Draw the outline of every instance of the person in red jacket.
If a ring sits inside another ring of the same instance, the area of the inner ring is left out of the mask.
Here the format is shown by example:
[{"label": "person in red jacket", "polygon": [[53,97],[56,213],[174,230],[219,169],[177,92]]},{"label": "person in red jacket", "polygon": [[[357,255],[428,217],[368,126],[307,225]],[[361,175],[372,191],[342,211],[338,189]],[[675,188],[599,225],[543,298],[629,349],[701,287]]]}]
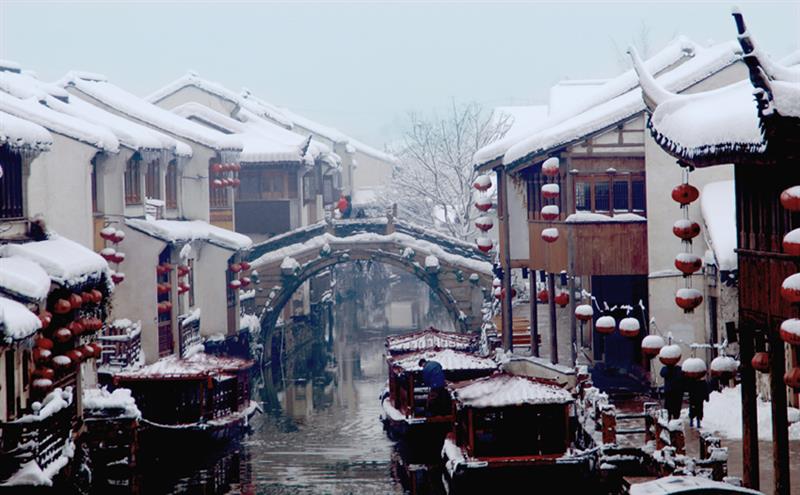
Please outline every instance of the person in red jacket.
[{"label": "person in red jacket", "polygon": [[337,208],[340,212],[342,218],[349,218],[352,210],[351,204],[349,196],[341,195],[337,203]]}]

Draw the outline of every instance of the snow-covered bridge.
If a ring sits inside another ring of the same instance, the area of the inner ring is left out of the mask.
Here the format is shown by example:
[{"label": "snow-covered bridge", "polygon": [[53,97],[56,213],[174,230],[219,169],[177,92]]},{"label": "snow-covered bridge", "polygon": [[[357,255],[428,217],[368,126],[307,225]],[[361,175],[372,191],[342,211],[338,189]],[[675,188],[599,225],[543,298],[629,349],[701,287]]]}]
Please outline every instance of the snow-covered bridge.
[{"label": "snow-covered bridge", "polygon": [[482,303],[491,295],[492,267],[488,256],[475,249],[474,245],[391,217],[324,221],[274,237],[253,247],[250,257],[251,266],[258,271],[262,287],[268,289],[257,295],[257,303],[262,306],[261,325],[264,330],[273,329],[283,308],[297,289],[309,278],[334,265],[361,260],[385,263],[404,269],[429,285],[453,318],[458,329],[464,332],[480,328]]}]

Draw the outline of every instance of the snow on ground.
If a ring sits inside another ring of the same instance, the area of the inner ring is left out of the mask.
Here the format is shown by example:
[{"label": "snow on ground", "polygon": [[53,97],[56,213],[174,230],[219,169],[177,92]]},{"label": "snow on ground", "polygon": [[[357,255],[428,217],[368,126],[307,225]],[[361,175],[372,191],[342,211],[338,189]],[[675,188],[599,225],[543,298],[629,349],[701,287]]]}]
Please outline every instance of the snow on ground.
[{"label": "snow on ground", "polygon": [[50,278],[46,272],[36,263],[25,258],[16,256],[12,256],[7,258],[0,258],[0,288],[18,295],[34,300],[40,300],[46,298],[51,284]]},{"label": "snow on ground", "polygon": [[98,277],[104,272],[108,272],[108,265],[105,259],[93,251],[67,238],[52,235],[48,240],[18,244],[8,244],[0,247],[0,257],[20,256],[34,262],[41,266],[48,274],[53,281],[60,284],[73,285],[81,283],[92,277]]},{"label": "snow on ground", "polygon": [[33,313],[24,305],[11,299],[0,297],[0,329],[2,330],[0,334],[0,342],[12,340],[20,340],[30,336],[41,328],[41,322],[37,316]]},{"label": "snow on ground", "polygon": [[[738,384],[736,387],[723,389],[721,393],[715,391],[710,394],[709,402],[705,403],[704,412],[704,417],[701,430],[714,433],[729,439],[742,439],[741,388]],[[759,439],[765,441],[772,441],[771,402],[763,401],[759,398],[757,402],[758,432]],[[790,407],[790,419],[796,419],[794,423],[789,426],[789,440],[800,440],[800,411]],[[688,409],[684,409],[683,415],[688,417]]]},{"label": "snow on ground", "polygon": [[236,250],[249,248],[252,244],[252,240],[248,236],[215,226],[200,220],[165,220],[143,219],[126,219],[126,225],[151,235],[171,242],[182,241],[205,240],[223,247]]}]

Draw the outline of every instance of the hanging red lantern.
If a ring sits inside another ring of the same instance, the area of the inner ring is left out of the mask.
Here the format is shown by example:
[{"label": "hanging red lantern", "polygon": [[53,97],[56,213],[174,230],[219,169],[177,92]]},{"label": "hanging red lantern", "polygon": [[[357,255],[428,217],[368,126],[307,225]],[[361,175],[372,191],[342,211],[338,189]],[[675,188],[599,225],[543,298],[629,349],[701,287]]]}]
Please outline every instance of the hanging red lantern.
[{"label": "hanging red lantern", "polygon": [[569,303],[569,294],[565,291],[560,291],[555,297],[555,303],[562,308],[566,307]]},{"label": "hanging red lantern", "polygon": [[212,164],[211,168],[214,173],[220,173],[224,171],[224,165],[220,163],[216,163]]},{"label": "hanging red lantern", "polygon": [[800,345],[800,319],[792,318],[782,322],[780,326],[780,336],[785,343],[792,345]]},{"label": "hanging red lantern", "polygon": [[43,378],[38,378],[32,381],[32,386],[36,394],[40,395],[44,395],[48,393],[52,390],[53,386],[53,382],[51,379]]},{"label": "hanging red lantern", "polygon": [[674,235],[683,240],[690,240],[700,234],[701,230],[700,225],[696,222],[684,219],[680,219],[673,224],[673,231]]},{"label": "hanging red lantern", "polygon": [[223,180],[218,179],[214,179],[211,183],[213,188],[220,188],[224,187],[224,185]]},{"label": "hanging red lantern", "polygon": [[33,376],[37,378],[41,378],[53,380],[55,374],[53,369],[46,367],[38,367],[33,372]]},{"label": "hanging red lantern", "polygon": [[687,183],[676,186],[672,191],[672,199],[682,205],[687,205],[698,199],[699,195],[698,189]]},{"label": "hanging red lantern", "polygon": [[94,357],[94,349],[91,345],[87,344],[85,344],[79,349],[82,355],[82,359],[85,361],[89,359]]},{"label": "hanging red lantern", "polygon": [[646,357],[651,359],[659,354],[661,350],[665,345],[664,339],[659,335],[652,334],[644,337],[641,344],[641,348],[642,352]]},{"label": "hanging red lantern", "polygon": [[83,354],[77,349],[73,349],[66,352],[65,355],[66,356],[70,358],[72,364],[76,365],[81,362],[83,358]]},{"label": "hanging red lantern", "polygon": [[92,297],[92,301],[97,304],[98,304],[102,302],[103,296],[102,292],[96,289],[91,289],[90,293]]},{"label": "hanging red lantern", "polygon": [[178,290],[179,294],[182,294],[188,292],[190,288],[189,284],[185,283],[180,283],[179,286]]},{"label": "hanging red lantern", "polygon": [[578,320],[583,321],[590,321],[593,317],[594,312],[592,306],[588,304],[580,304],[575,309],[575,315]]},{"label": "hanging red lantern", "polygon": [[89,304],[94,302],[94,299],[92,295],[89,291],[85,291],[80,293],[80,295],[82,299],[85,304]]},{"label": "hanging red lantern", "polygon": [[113,282],[118,285],[119,284],[123,282],[125,278],[125,274],[120,272],[114,272],[116,273],[112,273],[111,277]]},{"label": "hanging red lantern", "polygon": [[234,163],[233,166],[233,170],[237,172],[241,171],[242,167],[240,163]]},{"label": "hanging red lantern", "polygon": [[251,268],[251,264],[250,263],[246,261],[245,261],[240,262],[240,263],[242,270],[248,270]]},{"label": "hanging red lantern", "polygon": [[42,311],[42,313],[38,315],[38,317],[41,323],[42,329],[46,329],[51,324],[52,320],[52,313],[49,313],[51,312],[44,310],[46,311]]},{"label": "hanging red lantern", "polygon": [[100,237],[107,241],[111,241],[116,231],[117,230],[112,227],[108,226],[102,229],[101,229],[99,233]]},{"label": "hanging red lantern", "polygon": [[232,178],[231,181],[231,185],[233,188],[237,188],[240,186],[241,182],[239,178]]},{"label": "hanging red lantern", "polygon": [[682,365],[681,368],[683,376],[689,379],[693,379],[698,380],[704,378],[707,372],[707,368],[705,363],[701,358],[691,357],[685,360]]},{"label": "hanging red lantern", "polygon": [[72,309],[78,309],[82,306],[83,302],[83,300],[79,294],[74,293],[69,296],[69,301]]},{"label": "hanging red lantern", "polygon": [[52,351],[48,349],[37,347],[35,347],[32,352],[32,356],[35,363],[40,365],[46,363],[50,360],[52,355]]},{"label": "hanging red lantern", "polygon": [[70,367],[73,361],[69,356],[65,355],[57,355],[52,358],[52,361],[54,368],[62,370],[66,369]]},{"label": "hanging red lantern", "polygon": [[65,343],[72,339],[73,335],[71,331],[67,328],[59,328],[52,334],[55,340],[61,343]]},{"label": "hanging red lantern", "polygon": [[34,344],[36,347],[49,350],[52,350],[54,344],[52,340],[45,337],[40,336],[35,339]]},{"label": "hanging red lantern", "polygon": [[230,289],[239,289],[241,286],[241,282],[237,279],[233,279],[235,280],[231,280],[228,285]]},{"label": "hanging red lantern", "polygon": [[68,313],[72,310],[72,306],[68,299],[59,298],[55,303],[53,307],[53,312],[57,314],[64,314]]},{"label": "hanging red lantern", "polygon": [[482,212],[486,212],[490,210],[493,206],[491,198],[485,197],[481,197],[476,200],[474,204],[475,208]]},{"label": "hanging red lantern", "polygon": [[126,235],[124,231],[120,230],[115,230],[115,231],[110,240],[113,244],[118,244],[124,240]]},{"label": "hanging red lantern", "polygon": [[170,292],[171,288],[171,284],[167,283],[160,283],[158,284],[157,285],[157,293],[160,294],[166,294]]},{"label": "hanging red lantern", "polygon": [[489,231],[494,225],[492,218],[487,216],[481,216],[475,220],[475,226],[480,230],[484,232]]},{"label": "hanging red lantern", "polygon": [[473,187],[478,190],[484,192],[488,190],[492,185],[491,177],[485,174],[477,177],[473,183]]},{"label": "hanging red lantern", "polygon": [[236,273],[240,272],[242,268],[240,264],[238,263],[234,263],[229,266],[229,270],[234,273]]},{"label": "hanging red lantern", "polygon": [[94,342],[89,344],[93,350],[93,354],[95,358],[100,358],[102,355],[102,345],[96,342]]},{"label": "hanging red lantern", "polygon": [[[495,298],[499,300],[503,298],[505,294],[505,291],[500,287],[496,287],[494,291]],[[511,297],[514,298],[516,297],[517,293],[516,289],[512,287],[511,290]]]},{"label": "hanging red lantern", "polygon": [[781,296],[787,301],[791,303],[796,303],[800,302],[800,274],[792,274],[783,281],[781,288]]},{"label": "hanging red lantern", "polygon": [[165,314],[165,313],[169,313],[171,309],[171,304],[168,302],[160,302],[162,303],[158,303],[157,308],[158,313]]},{"label": "hanging red lantern", "polygon": [[616,323],[615,319],[611,316],[601,316],[595,323],[595,332],[605,335],[612,334],[616,327]]},{"label": "hanging red lantern", "polygon": [[559,237],[558,229],[554,228],[547,228],[542,230],[541,236],[544,241],[548,243],[553,243],[557,241]]},{"label": "hanging red lantern", "polygon": [[628,338],[634,338],[638,336],[640,331],[640,325],[639,321],[635,318],[631,317],[627,317],[622,319],[619,323],[619,330],[621,335]]},{"label": "hanging red lantern", "polygon": [[190,268],[186,265],[179,265],[177,268],[179,278],[188,275],[190,271]]},{"label": "hanging red lantern", "polygon": [[543,303],[547,303],[549,300],[549,294],[548,290],[544,289],[541,289],[537,294],[537,298],[539,302]]},{"label": "hanging red lantern", "polygon": [[770,358],[769,353],[762,351],[756,352],[751,360],[751,366],[756,370],[763,373],[768,373],[770,368]]},{"label": "hanging red lantern", "polygon": [[782,242],[784,253],[785,253],[791,256],[800,256],[800,229],[794,229],[785,235]]},{"label": "hanging red lantern", "polygon": [[167,312],[171,311],[173,307],[171,301],[165,301],[164,300],[163,305]]},{"label": "hanging red lantern", "polygon": [[790,387],[796,391],[800,391],[800,367],[796,366],[787,371],[784,376],[784,381],[787,386]]},{"label": "hanging red lantern", "polygon": [[702,259],[697,255],[690,253],[679,253],[675,258],[674,266],[685,275],[690,275],[698,271],[702,268]]},{"label": "hanging red lantern", "polygon": [[487,254],[493,247],[493,242],[490,238],[486,237],[481,237],[477,239],[476,243],[479,250]]},{"label": "hanging red lantern", "polygon": [[691,312],[701,304],[703,300],[702,294],[699,290],[692,288],[681,288],[676,292],[675,303],[686,312]]},{"label": "hanging red lantern", "polygon": [[710,364],[710,372],[712,377],[727,379],[731,378],[735,373],[738,368],[739,363],[733,357],[720,355],[713,359]]},{"label": "hanging red lantern", "polygon": [[248,287],[251,283],[251,279],[248,277],[242,277],[240,280],[242,288],[243,287]]},{"label": "hanging red lantern", "polygon": [[559,216],[560,212],[558,206],[554,205],[547,205],[541,208],[541,215],[543,219],[547,221],[551,221],[556,220]]},{"label": "hanging red lantern", "polygon": [[781,193],[780,198],[781,205],[787,210],[794,212],[800,211],[800,186],[793,186],[788,188]]},{"label": "hanging red lantern", "polygon": [[542,165],[542,174],[549,177],[556,177],[559,173],[559,159],[556,157],[551,157],[544,161]]},{"label": "hanging red lantern", "polygon": [[679,362],[681,358],[682,352],[680,348],[677,344],[673,344],[669,345],[666,345],[661,348],[658,355],[660,362],[666,366],[674,366]]},{"label": "hanging red lantern", "polygon": [[116,252],[111,256],[111,261],[117,264],[118,264],[122,263],[125,259],[125,253],[121,252]]},{"label": "hanging red lantern", "polygon": [[99,254],[108,262],[112,262],[115,254],[116,254],[116,250],[115,249],[110,247],[105,247],[107,248],[102,249]]},{"label": "hanging red lantern", "polygon": [[74,321],[69,323],[67,327],[70,332],[71,332],[73,336],[77,337],[83,333],[85,329],[81,323],[77,321]]},{"label": "hanging red lantern", "polygon": [[541,190],[542,196],[546,199],[550,200],[557,199],[560,194],[560,188],[558,184],[549,183],[542,185]]}]

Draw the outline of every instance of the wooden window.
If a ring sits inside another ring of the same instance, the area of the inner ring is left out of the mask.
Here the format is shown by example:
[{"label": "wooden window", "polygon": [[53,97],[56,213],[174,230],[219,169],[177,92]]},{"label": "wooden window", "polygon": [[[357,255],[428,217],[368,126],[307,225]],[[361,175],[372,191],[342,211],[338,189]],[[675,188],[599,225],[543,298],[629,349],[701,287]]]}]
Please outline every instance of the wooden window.
[{"label": "wooden window", "polygon": [[174,209],[177,208],[178,184],[178,169],[176,161],[173,160],[168,163],[165,179],[166,197],[166,207]]},{"label": "wooden window", "polygon": [[229,196],[229,188],[225,187],[214,187],[213,182],[215,180],[221,180],[226,177],[226,172],[214,172],[213,167],[215,163],[220,163],[217,161],[211,161],[209,168],[209,185],[210,207],[213,209],[226,209],[230,207]]},{"label": "wooden window", "polygon": [[93,158],[91,166],[91,177],[90,175],[91,183],[91,189],[92,213],[98,213],[98,202],[97,193],[98,195],[97,186],[97,176],[96,165]]},{"label": "wooden window", "polygon": [[609,185],[608,181],[601,180],[595,182],[594,191],[594,203],[595,211],[609,211],[610,206],[609,199],[610,201]]},{"label": "wooden window", "polygon": [[613,180],[613,200],[614,204],[613,206],[615,211],[629,211],[630,198],[629,197],[629,184],[627,180]]},{"label": "wooden window", "polygon": [[303,177],[303,202],[309,202],[314,200],[317,194],[316,187],[316,182],[315,177],[313,171],[306,173]]},{"label": "wooden window", "polygon": [[237,191],[238,199],[243,200],[261,200],[261,170],[249,168],[241,171],[239,176],[241,181],[241,183]]},{"label": "wooden window", "polygon": [[141,192],[141,171],[140,169],[141,161],[138,156],[134,156],[127,163],[124,176],[125,196],[125,205],[134,205],[142,203]]},{"label": "wooden window", "polygon": [[12,152],[6,147],[0,148],[0,167],[2,167],[2,177],[0,177],[0,217],[5,219],[22,218],[24,214],[23,189],[22,164],[20,156]]},{"label": "wooden window", "polygon": [[549,200],[542,197],[541,190],[542,186],[551,183],[559,186],[563,191],[564,181],[561,175],[553,179],[543,176],[538,169],[525,177],[528,184],[528,197],[529,219],[541,219],[541,209],[547,205],[555,205],[559,207],[560,211],[565,212],[565,199],[563,194],[560,194],[558,198],[554,200]]},{"label": "wooden window", "polygon": [[607,174],[580,174],[575,176],[573,191],[576,211],[586,211],[606,213],[613,209],[614,212],[635,212],[639,214],[644,214],[646,210],[645,182],[643,173],[620,173],[611,177]]},{"label": "wooden window", "polygon": [[335,199],[334,192],[334,182],[332,176],[327,175],[323,177],[323,203],[328,204],[333,203]]},{"label": "wooden window", "polygon": [[160,168],[158,160],[154,160],[147,164],[145,178],[145,194],[148,199],[161,199],[160,174]]},{"label": "wooden window", "polygon": [[591,191],[592,187],[591,182],[575,181],[575,205],[576,211],[592,211],[593,208],[591,198]]},{"label": "wooden window", "polygon": [[636,179],[631,181],[631,209],[635,212],[644,212],[646,209],[645,182],[643,179]]},{"label": "wooden window", "polygon": [[287,177],[288,185],[288,198],[294,199],[298,197],[298,187],[297,172],[289,172]]}]

